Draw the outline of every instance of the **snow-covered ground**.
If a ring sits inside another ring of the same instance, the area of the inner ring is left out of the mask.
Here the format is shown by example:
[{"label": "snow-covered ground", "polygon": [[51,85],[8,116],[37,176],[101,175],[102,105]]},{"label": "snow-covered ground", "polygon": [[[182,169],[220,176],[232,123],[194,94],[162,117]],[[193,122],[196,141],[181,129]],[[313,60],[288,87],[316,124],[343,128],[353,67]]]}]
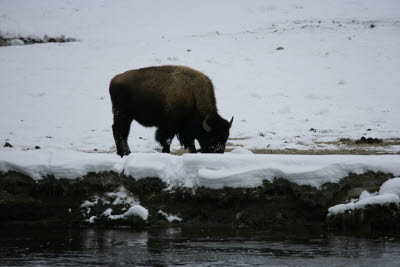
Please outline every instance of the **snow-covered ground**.
[{"label": "snow-covered ground", "polygon": [[[41,150],[54,151],[114,152],[114,143],[111,130],[112,118],[108,89],[109,80],[115,75],[129,69],[155,65],[174,64],[190,66],[207,74],[214,82],[219,110],[225,118],[235,115],[229,147],[242,146],[247,149],[296,149],[303,150],[348,148],[336,142],[341,138],[358,139],[363,136],[388,139],[400,138],[400,48],[400,4],[399,0],[307,1],[272,1],[264,0],[242,1],[185,1],[181,0],[151,1],[50,0],[29,1],[0,0],[0,36],[61,36],[76,38],[80,41],[60,44],[53,43],[18,46],[0,47],[0,140],[3,145],[6,141],[13,145],[13,149],[0,148],[3,156],[13,150],[25,150],[40,146]],[[129,142],[133,152],[153,152],[158,146],[154,140],[154,130],[133,123]],[[400,152],[400,140],[396,139],[391,146],[362,148],[375,151]],[[171,147],[176,150],[180,148],[176,139]],[[148,157],[169,158],[162,155]],[[193,159],[189,155],[181,161]],[[221,155],[215,160],[226,160]]]}]

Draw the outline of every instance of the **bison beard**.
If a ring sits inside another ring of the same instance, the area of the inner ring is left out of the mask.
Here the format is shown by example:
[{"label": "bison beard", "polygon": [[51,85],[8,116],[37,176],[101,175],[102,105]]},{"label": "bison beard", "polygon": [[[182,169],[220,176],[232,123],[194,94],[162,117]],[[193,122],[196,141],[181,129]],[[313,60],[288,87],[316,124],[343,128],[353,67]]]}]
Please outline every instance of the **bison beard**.
[{"label": "bison beard", "polygon": [[111,81],[109,89],[112,103],[114,118],[113,133],[118,155],[122,156],[130,154],[128,143],[128,138],[131,122],[134,120],[146,127],[157,127],[155,138],[162,146],[162,152],[169,153],[172,139],[177,136],[181,144],[192,153],[196,153],[195,140],[199,142],[202,153],[223,153],[229,134],[233,119],[229,122],[221,117],[218,113],[213,85],[211,81],[207,76],[200,72],[184,66],[161,66],[159,67],[151,67],[128,71],[114,77]]}]

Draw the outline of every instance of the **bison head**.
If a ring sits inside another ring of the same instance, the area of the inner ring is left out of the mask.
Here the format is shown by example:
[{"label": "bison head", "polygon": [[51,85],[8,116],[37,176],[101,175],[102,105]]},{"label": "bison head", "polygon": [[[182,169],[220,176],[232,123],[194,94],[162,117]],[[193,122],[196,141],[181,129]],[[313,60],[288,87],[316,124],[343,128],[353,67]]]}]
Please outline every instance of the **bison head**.
[{"label": "bison head", "polygon": [[233,119],[229,122],[217,114],[212,116],[208,115],[203,121],[202,126],[202,134],[198,140],[201,147],[201,153],[224,153],[227,140],[229,136],[229,132],[232,125]]}]

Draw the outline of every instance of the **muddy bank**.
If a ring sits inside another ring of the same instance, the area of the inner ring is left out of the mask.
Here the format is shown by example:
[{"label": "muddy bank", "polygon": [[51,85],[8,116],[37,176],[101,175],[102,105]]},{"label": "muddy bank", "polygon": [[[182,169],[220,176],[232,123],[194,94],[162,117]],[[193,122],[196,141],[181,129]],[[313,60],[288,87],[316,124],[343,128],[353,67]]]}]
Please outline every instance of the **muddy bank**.
[{"label": "muddy bank", "polygon": [[[148,178],[139,180],[112,172],[91,173],[79,179],[59,179],[49,176],[37,181],[23,174],[15,172],[0,173],[0,224],[49,222],[73,227],[88,226],[99,226],[104,227],[127,226],[136,228],[147,227],[167,227],[173,225],[224,225],[236,228],[269,228],[279,226],[314,226],[338,229],[359,229],[363,228],[374,230],[399,229],[400,211],[397,205],[379,206],[327,218],[327,211],[329,207],[359,196],[362,190],[378,191],[381,184],[394,177],[392,174],[368,172],[360,175],[350,174],[336,183],[326,183],[318,189],[312,186],[298,185],[281,178],[271,182],[264,180],[263,185],[255,188],[234,188],[212,189],[203,187],[193,188],[170,188],[158,178]],[[122,200],[119,192],[121,188],[125,189],[129,199],[148,210],[146,220],[134,213],[129,213],[132,203]]]}]

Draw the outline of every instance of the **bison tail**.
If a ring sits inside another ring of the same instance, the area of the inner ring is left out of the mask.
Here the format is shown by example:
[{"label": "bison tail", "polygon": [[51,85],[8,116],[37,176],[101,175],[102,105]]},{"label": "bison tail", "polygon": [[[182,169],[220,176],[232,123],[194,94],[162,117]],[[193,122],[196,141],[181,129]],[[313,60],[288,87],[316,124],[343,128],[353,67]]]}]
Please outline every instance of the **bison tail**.
[{"label": "bison tail", "polygon": [[118,112],[118,94],[117,94],[115,86],[113,88],[113,83],[112,80],[109,87],[109,91],[112,105],[112,111],[115,116]]}]

